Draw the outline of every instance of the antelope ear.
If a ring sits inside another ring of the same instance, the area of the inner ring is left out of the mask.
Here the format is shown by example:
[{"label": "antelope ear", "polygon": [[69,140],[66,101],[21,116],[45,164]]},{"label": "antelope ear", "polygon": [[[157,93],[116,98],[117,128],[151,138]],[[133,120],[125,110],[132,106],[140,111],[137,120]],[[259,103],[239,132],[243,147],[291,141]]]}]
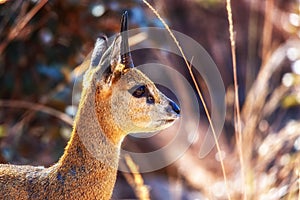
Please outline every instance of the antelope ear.
[{"label": "antelope ear", "polygon": [[122,16],[120,34],[117,35],[112,45],[112,49],[110,55],[110,60],[111,72],[114,73],[124,73],[128,70],[126,69],[132,68],[134,67],[130,51],[128,39],[128,28],[127,21],[128,15],[126,10]]},{"label": "antelope ear", "polygon": [[102,38],[98,38],[95,44],[94,49],[90,52],[81,65],[86,67],[87,69],[84,75],[83,85],[84,87],[88,87],[88,83],[90,83],[92,78],[92,69],[99,67],[100,70],[101,68],[101,64],[100,60],[103,58],[103,54],[104,54],[107,48],[107,38],[103,36]]},{"label": "antelope ear", "polygon": [[[102,67],[98,69],[100,70],[100,75],[103,71],[103,76],[101,74],[101,77],[108,86],[110,86],[112,82],[121,75],[123,67],[120,63],[120,48],[121,38],[120,34],[118,34],[111,44],[106,50],[102,56],[100,62],[98,60],[99,56],[95,56],[95,60],[94,58],[95,63],[99,63],[98,65]],[[97,55],[97,52],[94,53]]]},{"label": "antelope ear", "polygon": [[102,38],[98,38],[95,44],[95,46],[92,52],[90,64],[90,69],[99,66],[101,58],[103,57],[103,55],[107,48],[107,38],[103,36]]},{"label": "antelope ear", "polygon": [[128,27],[127,23],[128,15],[126,11],[122,16],[120,33],[117,35],[112,44],[106,51],[102,57],[103,59],[100,63],[105,66],[109,65],[110,67],[106,69],[106,83],[110,85],[111,85],[111,83],[119,79],[122,74],[126,73],[127,70],[134,67],[130,51],[128,39]]}]

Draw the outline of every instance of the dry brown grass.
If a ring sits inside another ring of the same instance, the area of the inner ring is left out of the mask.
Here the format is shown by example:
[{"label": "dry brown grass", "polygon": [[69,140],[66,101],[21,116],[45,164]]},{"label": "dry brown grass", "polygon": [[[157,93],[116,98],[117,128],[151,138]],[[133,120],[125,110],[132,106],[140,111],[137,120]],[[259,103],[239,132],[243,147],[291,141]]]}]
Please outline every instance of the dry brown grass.
[{"label": "dry brown grass", "polygon": [[[238,83],[234,34],[240,34],[234,32],[233,23],[233,19],[230,0],[226,1],[229,25],[230,39],[233,68],[234,96],[235,100],[234,107],[236,143],[232,154],[228,152],[232,161],[239,160],[239,165],[230,165],[230,161],[225,165],[221,162],[223,177],[227,194],[227,199],[241,199],[242,196],[245,199],[299,199],[300,194],[299,187],[299,153],[290,153],[295,141],[300,135],[299,121],[291,121],[285,124],[282,128],[278,129],[278,125],[269,123],[268,119],[276,110],[282,106],[282,102],[285,97],[293,92],[298,85],[294,85],[288,88],[281,83],[273,84],[272,78],[277,77],[286,59],[286,51],[290,48],[300,49],[299,41],[287,41],[280,45],[276,45],[272,40],[274,1],[272,0],[266,2],[262,44],[262,65],[255,80],[249,90],[246,97],[245,102],[240,111],[238,88]],[[187,175],[187,178],[194,187],[200,189],[206,194],[210,194],[209,187],[205,188],[205,184],[196,186],[197,182],[193,182],[192,178]],[[162,22],[172,36],[172,33],[167,25],[159,15],[157,11],[145,0],[143,0],[147,5]],[[174,36],[172,37],[184,57],[183,51]],[[231,173],[225,173],[225,167],[231,169]],[[217,139],[216,140],[218,152],[221,152]],[[199,95],[201,99],[202,93],[197,89]],[[207,117],[210,118],[209,113],[206,112]],[[194,81],[195,86],[198,87],[196,81]],[[205,175],[205,171],[199,174]],[[194,77],[192,71],[190,76]],[[188,68],[189,63],[185,62]],[[220,179],[215,179],[216,183]],[[224,195],[221,199],[226,198]]]},{"label": "dry brown grass", "polygon": [[[162,18],[159,14],[157,10],[146,1],[148,0],[143,0],[143,1],[151,10],[158,18],[162,23],[169,33],[180,52],[182,57],[184,60],[195,87],[198,95],[204,108],[206,116],[209,122],[212,131],[216,146],[219,155],[221,155],[221,150],[217,135],[216,134],[214,126],[212,122],[210,114],[205,101],[203,97],[203,95],[197,82],[191,66],[188,61],[185,55],[183,50],[178,41],[172,32],[167,24]],[[228,188],[226,171],[224,163],[222,159],[221,158],[220,163],[221,167],[225,184],[226,188]],[[227,192],[227,195],[228,199],[231,199],[229,192]]]},{"label": "dry brown grass", "polygon": [[137,198],[141,200],[149,200],[150,198],[150,194],[149,189],[144,183],[144,181],[140,173],[139,174],[138,166],[137,166],[129,155],[125,155],[125,160],[126,164],[129,169],[131,173],[122,172],[127,181],[133,189]]},{"label": "dry brown grass", "polygon": [[[283,108],[287,97],[298,93],[300,85],[296,81],[289,87],[277,81],[275,85],[273,78],[279,76],[286,61],[286,53],[288,49],[293,48],[300,49],[299,37],[294,40],[287,39],[283,41],[273,41],[272,34],[274,27],[272,19],[275,14],[274,0],[266,0],[264,24],[261,44],[259,48],[261,52],[262,64],[256,77],[250,74],[252,78],[248,82],[247,95],[244,103],[240,110],[238,95],[238,83],[235,47],[235,34],[239,36],[239,32],[234,32],[234,22],[235,16],[232,16],[231,2],[226,0],[230,34],[229,38],[231,45],[227,50],[232,52],[234,92],[234,104],[235,128],[236,140],[231,152],[215,138],[218,152],[226,151],[227,155],[225,161],[221,160],[220,174],[203,167],[194,164],[195,157],[190,154],[185,155],[177,161],[181,165],[188,166],[179,170],[187,183],[212,199],[261,199],[300,199],[300,151],[292,152],[296,141],[300,136],[300,122],[290,119],[285,123],[281,123],[280,118],[275,121],[270,120],[278,110]],[[150,199],[149,191],[138,171],[138,168],[131,159],[126,157],[127,164],[132,174],[124,174],[128,182],[134,190],[136,195],[140,199]],[[61,112],[52,109],[43,105],[10,100],[8,101],[0,101],[0,107],[14,107],[41,111],[57,117],[68,124],[73,120]],[[46,4],[48,0],[42,0],[12,27],[8,37],[0,44],[0,53],[4,51],[8,43],[18,36],[26,26],[29,20]],[[144,1],[163,23],[181,52],[202,102],[209,121],[210,116],[201,92],[201,89],[196,81],[190,65],[186,60],[182,49],[166,23],[162,19],[156,9],[144,0]],[[220,197],[216,197],[212,192],[210,186],[223,182],[227,193]],[[250,63],[246,70],[253,73]],[[251,1],[251,8],[255,7],[255,1]],[[249,40],[249,50],[254,48]],[[300,16],[300,3],[297,11]],[[201,161],[201,165],[209,165],[206,163]],[[191,174],[191,171],[197,171],[197,174]],[[0,4],[7,2],[0,0]]]}]

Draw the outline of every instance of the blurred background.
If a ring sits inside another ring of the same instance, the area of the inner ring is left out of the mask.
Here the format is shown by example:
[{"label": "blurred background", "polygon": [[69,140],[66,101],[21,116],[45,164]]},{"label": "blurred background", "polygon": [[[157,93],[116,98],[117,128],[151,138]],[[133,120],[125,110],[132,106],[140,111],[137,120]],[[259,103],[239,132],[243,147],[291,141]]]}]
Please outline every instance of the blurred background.
[{"label": "blurred background", "polygon": [[[202,136],[207,131],[208,125],[203,108],[200,102],[201,118],[199,126],[199,136],[183,156],[171,165],[154,172],[142,174],[145,183],[148,187],[151,199],[227,199],[227,192],[234,199],[240,199],[245,196],[249,199],[300,199],[299,183],[300,171],[300,5],[299,0],[231,0],[236,46],[237,67],[242,124],[242,148],[237,144],[234,123],[234,96],[232,64],[226,7],[226,2],[219,0],[164,0],[162,1],[149,1],[171,28],[191,37],[205,48],[217,65],[223,79],[226,91],[226,121],[219,140],[222,151],[220,157],[214,148],[207,157],[200,159],[197,155]],[[0,163],[41,165],[50,166],[61,156],[72,131],[72,121],[73,117],[72,94],[75,79],[74,74],[86,56],[92,49],[97,37],[104,35],[111,36],[120,30],[120,17],[126,9],[129,13],[129,28],[148,27],[164,27],[160,21],[142,1],[134,0],[122,1],[50,0],[0,0],[0,152]],[[182,59],[156,51],[132,52],[134,62],[138,65],[150,60],[155,60],[173,67],[191,80],[186,67]],[[167,130],[151,139],[139,139],[129,136],[123,144],[124,148],[132,148],[136,151],[143,152],[154,150],[168,141],[175,128]],[[128,174],[119,172],[113,199],[130,199],[139,198],[128,178]],[[210,96],[200,75],[196,74],[198,83],[208,104]],[[229,187],[226,188],[219,160],[224,160]]]}]

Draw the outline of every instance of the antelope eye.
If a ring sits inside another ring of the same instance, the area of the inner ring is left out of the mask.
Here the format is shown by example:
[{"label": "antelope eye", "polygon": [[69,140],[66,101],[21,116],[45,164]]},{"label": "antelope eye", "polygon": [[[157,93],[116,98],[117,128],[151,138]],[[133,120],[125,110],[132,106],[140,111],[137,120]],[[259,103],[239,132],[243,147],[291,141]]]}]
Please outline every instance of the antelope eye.
[{"label": "antelope eye", "polygon": [[149,94],[147,97],[147,103],[152,104],[156,103],[155,102],[155,100],[153,96]]},{"label": "antelope eye", "polygon": [[139,98],[143,96],[145,94],[146,90],[146,86],[142,85],[144,86],[140,86],[136,89],[134,91],[132,94],[134,97]]}]

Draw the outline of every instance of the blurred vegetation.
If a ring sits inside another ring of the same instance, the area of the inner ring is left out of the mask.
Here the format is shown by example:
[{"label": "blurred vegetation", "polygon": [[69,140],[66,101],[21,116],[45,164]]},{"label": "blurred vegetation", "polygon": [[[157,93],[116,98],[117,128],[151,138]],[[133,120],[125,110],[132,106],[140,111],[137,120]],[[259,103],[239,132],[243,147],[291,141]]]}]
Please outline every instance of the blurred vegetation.
[{"label": "blurred vegetation", "polygon": [[[50,0],[18,0],[10,1],[0,0],[0,139],[0,163],[28,164],[48,166],[56,162],[61,155],[72,130],[72,93],[74,81],[73,72],[92,48],[97,37],[103,35],[110,36],[119,31],[120,17],[124,10],[129,10],[130,27],[161,26],[160,22],[142,2],[136,0],[122,1]],[[246,170],[247,195],[253,199],[296,199],[299,194],[300,130],[300,10],[299,1],[295,0],[233,0],[232,4],[236,44],[237,63],[243,132],[245,134],[244,157]],[[226,123],[220,141],[231,188],[230,193],[233,199],[241,199],[242,195],[239,156],[235,140],[233,105],[233,89],[232,66],[225,1],[217,0],[166,0],[151,2],[168,23],[170,27],[195,39],[208,51],[219,68],[227,91],[227,104]],[[144,174],[145,183],[151,186],[150,195],[152,199],[200,199],[205,197],[211,199],[226,199],[223,178],[215,150],[206,158],[200,161],[197,155],[197,143],[178,161],[172,165],[155,173]],[[134,193],[120,172],[115,192],[115,198],[135,198]],[[181,71],[185,68],[183,61],[178,63],[170,58],[168,62]],[[205,133],[208,126],[204,118],[198,135]],[[150,148],[156,142],[152,141],[145,145],[144,143],[136,148]],[[140,56],[134,54],[135,63],[142,62]],[[165,60],[159,55],[155,54],[157,60]],[[204,90],[205,97],[209,100],[209,94]],[[201,87],[206,83],[200,82]]]}]

